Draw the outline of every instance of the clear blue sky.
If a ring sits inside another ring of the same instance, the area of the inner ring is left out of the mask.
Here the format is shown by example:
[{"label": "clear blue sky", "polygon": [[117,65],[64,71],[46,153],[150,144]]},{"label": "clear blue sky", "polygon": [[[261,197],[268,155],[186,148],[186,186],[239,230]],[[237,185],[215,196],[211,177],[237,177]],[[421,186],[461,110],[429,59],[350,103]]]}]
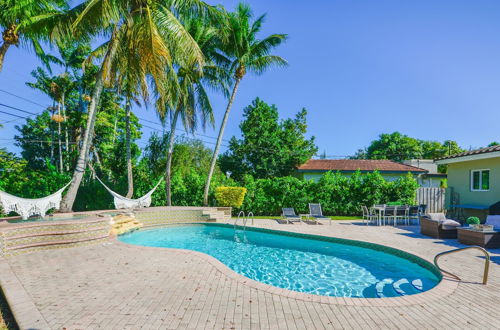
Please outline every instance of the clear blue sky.
[{"label": "clear blue sky", "polygon": [[[381,133],[397,130],[416,138],[438,140],[453,139],[465,147],[481,147],[500,138],[500,2],[491,0],[475,1],[453,0],[389,1],[317,0],[308,2],[296,0],[249,1],[256,14],[268,13],[262,36],[271,33],[289,33],[289,41],[275,52],[289,61],[290,67],[283,69],[274,69],[259,77],[247,76],[243,82],[236,99],[225,135],[226,139],[239,133],[242,109],[257,96],[277,106],[282,117],[292,116],[304,106],[308,109],[309,134],[316,136],[320,152],[326,151],[328,155],[351,155],[358,149],[366,146]],[[42,104],[50,105],[48,99],[41,94],[26,87],[23,83],[30,79],[29,72],[37,66],[36,58],[25,49],[11,49],[7,55],[4,70],[0,75],[0,88],[20,95]],[[207,129],[204,135],[215,136],[225,108],[225,100],[218,96],[213,96],[216,119],[216,129]],[[0,92],[1,102],[31,111],[41,111],[41,108]],[[14,135],[13,122],[0,131],[0,138],[7,139]],[[136,111],[139,116],[156,121],[154,108]],[[231,10],[237,1],[210,1],[210,3],[221,3]],[[11,141],[0,140],[0,145],[16,151]],[[15,119],[0,112],[0,122]],[[144,141],[152,130],[145,128]],[[215,140],[202,137],[206,142]]]}]

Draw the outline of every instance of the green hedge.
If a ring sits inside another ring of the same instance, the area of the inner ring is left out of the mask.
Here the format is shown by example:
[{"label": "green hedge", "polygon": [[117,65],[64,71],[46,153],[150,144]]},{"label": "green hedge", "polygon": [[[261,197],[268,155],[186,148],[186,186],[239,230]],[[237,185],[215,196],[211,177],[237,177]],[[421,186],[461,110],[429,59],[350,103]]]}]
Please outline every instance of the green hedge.
[{"label": "green hedge", "polygon": [[356,215],[361,213],[361,206],[385,203],[393,201],[399,201],[404,204],[414,204],[418,182],[409,174],[391,182],[384,179],[378,172],[362,174],[358,171],[349,177],[344,176],[339,173],[330,172],[321,177],[318,182],[302,180],[295,177],[285,177],[255,180],[250,177],[246,177],[243,184],[248,190],[241,210],[251,211],[256,215],[280,215],[282,207],[294,207],[297,213],[308,213],[308,203],[321,203],[324,215]]}]

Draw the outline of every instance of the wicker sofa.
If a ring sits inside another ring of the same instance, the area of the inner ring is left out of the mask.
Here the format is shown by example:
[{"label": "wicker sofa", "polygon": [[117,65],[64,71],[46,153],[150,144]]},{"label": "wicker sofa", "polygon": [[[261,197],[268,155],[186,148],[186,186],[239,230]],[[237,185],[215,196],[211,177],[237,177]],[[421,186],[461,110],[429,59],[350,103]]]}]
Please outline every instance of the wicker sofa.
[{"label": "wicker sofa", "polygon": [[420,220],[421,234],[435,238],[442,239],[453,238],[457,238],[457,228],[461,225],[455,221],[450,219],[446,219],[444,213],[431,213],[420,216]]}]

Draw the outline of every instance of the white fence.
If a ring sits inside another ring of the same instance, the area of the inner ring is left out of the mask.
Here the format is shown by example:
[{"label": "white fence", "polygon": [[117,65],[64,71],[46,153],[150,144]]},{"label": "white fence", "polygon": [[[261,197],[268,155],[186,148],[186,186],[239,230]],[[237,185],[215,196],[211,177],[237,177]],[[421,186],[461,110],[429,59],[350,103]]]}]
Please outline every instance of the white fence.
[{"label": "white fence", "polygon": [[427,213],[434,213],[443,212],[445,208],[445,188],[421,187],[417,191],[417,204],[427,204]]}]

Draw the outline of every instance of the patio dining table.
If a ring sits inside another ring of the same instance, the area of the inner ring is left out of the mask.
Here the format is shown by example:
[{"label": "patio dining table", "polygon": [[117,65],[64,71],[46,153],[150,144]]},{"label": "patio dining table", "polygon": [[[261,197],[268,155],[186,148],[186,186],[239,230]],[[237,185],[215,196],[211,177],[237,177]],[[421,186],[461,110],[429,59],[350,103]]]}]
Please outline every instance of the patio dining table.
[{"label": "patio dining table", "polygon": [[[393,213],[396,209],[396,212],[402,211],[406,211],[404,213],[410,217],[409,210],[414,207],[419,207],[417,206],[400,206],[402,205],[396,206],[384,206],[379,205],[371,207],[371,210],[375,211],[375,213],[377,213],[376,217],[377,225],[380,225],[379,226],[383,224],[385,225],[385,215],[387,211],[392,211]],[[396,222],[393,223],[396,224]]]}]

